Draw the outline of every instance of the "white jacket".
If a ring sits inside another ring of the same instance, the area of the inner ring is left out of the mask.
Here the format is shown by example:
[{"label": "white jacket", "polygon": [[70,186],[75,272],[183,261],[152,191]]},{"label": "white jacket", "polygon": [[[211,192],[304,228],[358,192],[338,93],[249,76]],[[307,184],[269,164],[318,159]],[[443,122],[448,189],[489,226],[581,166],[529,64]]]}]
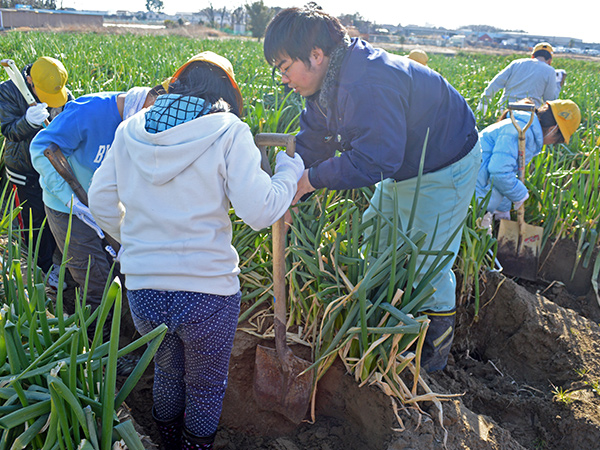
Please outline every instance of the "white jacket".
[{"label": "white jacket", "polygon": [[544,102],[554,100],[558,98],[560,91],[557,85],[555,70],[548,64],[535,58],[524,58],[513,61],[504,69],[494,77],[484,91],[483,95],[488,103],[500,89],[505,89],[499,103],[503,106],[510,102],[515,102],[526,98],[530,98],[534,101],[536,108],[539,108]]},{"label": "white jacket", "polygon": [[89,192],[90,208],[98,224],[109,234],[122,243],[121,270],[126,276],[126,287],[131,290],[146,289],[189,291],[221,295],[234,295],[239,289],[237,252],[231,244],[232,228],[229,212],[230,202],[238,216],[255,230],[270,226],[282,216],[290,205],[296,190],[296,175],[292,169],[284,167],[271,178],[260,168],[260,155],[248,126],[231,113],[215,113],[200,117],[156,134],[149,133],[144,129],[145,113],[141,112],[123,123],[117,130],[113,144],[105,160],[94,175]]}]

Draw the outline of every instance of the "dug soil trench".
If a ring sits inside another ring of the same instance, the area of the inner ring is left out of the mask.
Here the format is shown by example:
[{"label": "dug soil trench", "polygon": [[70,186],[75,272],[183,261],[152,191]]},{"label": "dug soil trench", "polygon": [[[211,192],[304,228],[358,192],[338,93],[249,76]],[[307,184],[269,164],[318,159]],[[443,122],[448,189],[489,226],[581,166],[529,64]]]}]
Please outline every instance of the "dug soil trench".
[{"label": "dug soil trench", "polygon": [[[520,284],[497,273],[489,272],[482,287],[481,310],[475,321],[473,305],[460,305],[456,338],[448,366],[445,370],[423,377],[433,392],[459,394],[456,398],[443,401],[443,426],[439,423],[437,410],[431,402],[420,402],[421,412],[409,407],[399,407],[397,421],[390,399],[374,386],[359,387],[340,363],[336,363],[319,383],[316,399],[316,422],[294,426],[281,416],[258,409],[252,393],[255,348],[259,339],[242,331],[237,333],[230,366],[230,379],[215,448],[221,449],[325,450],[372,449],[376,450],[441,449],[446,435],[446,449],[599,449],[600,435],[600,362],[597,357],[600,346],[600,309],[590,282],[585,294],[573,295],[558,278],[570,279],[572,265],[566,264],[573,245],[555,246],[552,266],[556,279],[534,283]],[[149,369],[127,401],[137,422],[155,443],[159,441],[150,416],[151,404],[152,373]],[[307,357],[304,349],[294,345],[294,351],[298,356]],[[562,265],[564,274],[558,273]]]}]

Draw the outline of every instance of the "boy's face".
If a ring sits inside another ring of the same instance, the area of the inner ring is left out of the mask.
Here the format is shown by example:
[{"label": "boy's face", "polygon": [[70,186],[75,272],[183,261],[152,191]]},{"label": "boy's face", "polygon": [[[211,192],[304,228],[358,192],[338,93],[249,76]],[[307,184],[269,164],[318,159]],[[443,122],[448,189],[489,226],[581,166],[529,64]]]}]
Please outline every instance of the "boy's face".
[{"label": "boy's face", "polygon": [[297,93],[305,97],[309,97],[319,91],[328,68],[329,58],[324,55],[321,49],[315,48],[311,53],[309,60],[310,65],[307,66],[304,62],[298,59],[293,59],[284,52],[279,59],[275,61],[274,65],[281,75],[281,81]]}]

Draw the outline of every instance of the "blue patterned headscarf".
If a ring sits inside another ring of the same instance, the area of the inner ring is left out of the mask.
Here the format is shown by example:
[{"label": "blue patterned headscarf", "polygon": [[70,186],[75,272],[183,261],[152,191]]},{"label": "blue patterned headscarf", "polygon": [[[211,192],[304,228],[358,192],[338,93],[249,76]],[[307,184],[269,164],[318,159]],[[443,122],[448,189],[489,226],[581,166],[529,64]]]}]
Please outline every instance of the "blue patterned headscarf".
[{"label": "blue patterned headscarf", "polygon": [[146,123],[145,126],[146,131],[155,134],[192,120],[209,112],[212,105],[201,98],[189,96],[183,96],[176,94],[166,94],[158,97],[153,105],[145,114]]}]

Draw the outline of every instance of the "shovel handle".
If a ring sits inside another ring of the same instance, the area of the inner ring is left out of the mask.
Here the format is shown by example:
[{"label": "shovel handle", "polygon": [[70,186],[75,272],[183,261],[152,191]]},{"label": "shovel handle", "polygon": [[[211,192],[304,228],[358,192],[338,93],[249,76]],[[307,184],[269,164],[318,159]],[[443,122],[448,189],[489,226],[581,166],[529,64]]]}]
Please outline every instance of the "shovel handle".
[{"label": "shovel handle", "polygon": [[[519,180],[524,183],[525,177],[525,160],[526,138],[526,131],[531,125],[535,115],[535,105],[531,104],[527,104],[509,103],[508,108],[511,120],[518,133],[518,172]],[[521,128],[517,121],[514,119],[513,110],[527,111],[531,113],[528,122],[524,128]],[[517,220],[520,230],[520,235],[523,235],[523,229],[525,224],[524,213],[524,204],[522,204],[517,211]]]},{"label": "shovel handle", "polygon": [[[51,143],[43,152],[59,175],[64,179],[71,188],[76,196],[85,206],[89,206],[87,193],[76,177],[76,176],[69,162],[62,152],[59,146],[54,143]],[[106,233],[103,242],[103,246],[109,246],[115,254],[113,255],[110,250],[105,248],[114,259],[120,247],[120,243]]]},{"label": "shovel handle", "polygon": [[265,172],[272,176],[273,172],[269,163],[266,151],[266,147],[285,147],[287,155],[293,158],[295,153],[295,136],[293,135],[282,133],[259,133],[254,137],[255,142],[261,153],[262,159],[261,166]]},{"label": "shovel handle", "polygon": [[[274,312],[275,342],[278,355],[283,364],[290,362],[293,356],[291,350],[286,343],[287,328],[286,323],[287,308],[286,295],[286,264],[285,260],[286,238],[286,234],[284,218],[282,217],[272,225],[273,267],[273,288],[275,301],[274,308]],[[262,154],[262,164],[263,170],[272,175],[271,169],[266,152],[266,147],[285,147],[288,155],[293,158],[295,151],[295,136],[281,133],[260,133],[255,136],[255,142]]]},{"label": "shovel handle", "polygon": [[532,112],[535,111],[535,105],[533,104],[525,103],[509,103],[508,105],[508,109],[511,110],[516,110]]}]

